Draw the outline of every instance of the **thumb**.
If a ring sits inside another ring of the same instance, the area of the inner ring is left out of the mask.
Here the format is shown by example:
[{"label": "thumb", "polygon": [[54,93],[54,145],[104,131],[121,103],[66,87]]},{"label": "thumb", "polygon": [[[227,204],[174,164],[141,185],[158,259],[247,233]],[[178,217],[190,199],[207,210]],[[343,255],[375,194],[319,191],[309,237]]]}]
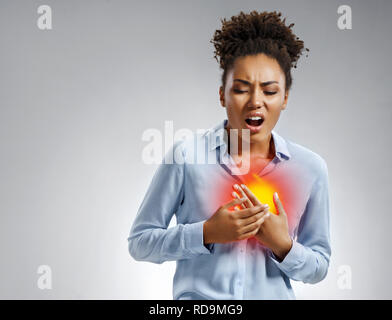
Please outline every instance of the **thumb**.
[{"label": "thumb", "polygon": [[287,217],[287,215],[279,198],[277,193],[276,191],[273,195],[274,204],[276,209],[278,213],[278,215],[282,214]]}]

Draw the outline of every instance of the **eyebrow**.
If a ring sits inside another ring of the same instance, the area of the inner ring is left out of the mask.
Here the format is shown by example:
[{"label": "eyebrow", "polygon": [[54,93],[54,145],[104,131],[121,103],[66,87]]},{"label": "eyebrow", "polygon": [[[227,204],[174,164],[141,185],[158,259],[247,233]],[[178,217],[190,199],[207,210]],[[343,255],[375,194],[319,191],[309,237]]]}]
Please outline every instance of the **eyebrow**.
[{"label": "eyebrow", "polygon": [[[265,81],[267,82],[262,82],[261,84],[262,86],[266,86],[274,83],[278,83],[278,81]],[[247,85],[251,85],[251,83],[245,80],[236,78],[237,79],[232,80],[234,81],[238,81]]]}]

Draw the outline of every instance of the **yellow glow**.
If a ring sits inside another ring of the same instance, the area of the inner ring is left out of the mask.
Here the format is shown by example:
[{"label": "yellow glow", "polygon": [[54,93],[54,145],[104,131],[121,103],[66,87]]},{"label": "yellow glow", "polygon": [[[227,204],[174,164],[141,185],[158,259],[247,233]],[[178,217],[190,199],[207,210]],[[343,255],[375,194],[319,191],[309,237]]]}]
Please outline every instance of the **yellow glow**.
[{"label": "yellow glow", "polygon": [[275,214],[277,214],[273,199],[273,194],[276,190],[275,189],[269,182],[262,179],[257,175],[253,173],[253,180],[247,183],[248,187],[261,203],[270,205],[269,206],[269,211]]}]

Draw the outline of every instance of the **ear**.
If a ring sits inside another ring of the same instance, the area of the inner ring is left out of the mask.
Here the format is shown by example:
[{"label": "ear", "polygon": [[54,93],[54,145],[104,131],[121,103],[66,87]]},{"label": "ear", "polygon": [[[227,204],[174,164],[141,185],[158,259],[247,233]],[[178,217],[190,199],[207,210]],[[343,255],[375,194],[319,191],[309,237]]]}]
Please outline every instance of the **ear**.
[{"label": "ear", "polygon": [[225,107],[224,91],[224,88],[221,86],[220,85],[219,92],[220,100],[222,108],[223,107]]},{"label": "ear", "polygon": [[283,103],[282,106],[282,110],[286,109],[288,101],[289,92],[290,91],[286,90]]}]

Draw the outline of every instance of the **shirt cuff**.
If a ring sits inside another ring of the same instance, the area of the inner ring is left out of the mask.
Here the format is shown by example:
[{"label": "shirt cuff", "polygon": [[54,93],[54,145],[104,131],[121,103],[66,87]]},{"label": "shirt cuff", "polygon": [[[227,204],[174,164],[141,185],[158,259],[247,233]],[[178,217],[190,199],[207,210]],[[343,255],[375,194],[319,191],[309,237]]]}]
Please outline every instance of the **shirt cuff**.
[{"label": "shirt cuff", "polygon": [[278,258],[275,255],[272,251],[273,250],[269,250],[272,261],[284,272],[289,272],[294,268],[298,266],[303,264],[304,260],[304,248],[301,244],[296,241],[293,240],[293,243],[291,248],[283,260],[283,261],[279,262]]},{"label": "shirt cuff", "polygon": [[214,248],[213,244],[208,244],[204,245],[203,229],[203,225],[205,221],[205,220],[196,223],[188,224],[187,225],[186,224],[187,228],[185,235],[186,247],[191,253],[202,254],[210,254],[212,253]]}]

